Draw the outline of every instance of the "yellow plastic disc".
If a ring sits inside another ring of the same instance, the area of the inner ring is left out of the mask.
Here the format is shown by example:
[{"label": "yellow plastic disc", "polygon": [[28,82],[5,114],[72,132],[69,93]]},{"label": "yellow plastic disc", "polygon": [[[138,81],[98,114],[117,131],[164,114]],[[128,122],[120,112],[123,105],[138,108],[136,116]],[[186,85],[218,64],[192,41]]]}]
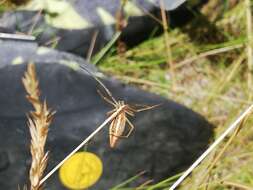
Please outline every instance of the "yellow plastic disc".
[{"label": "yellow plastic disc", "polygon": [[83,189],[87,188],[93,185],[100,177],[102,173],[102,168],[103,168],[101,160],[95,154],[87,152],[78,152],[71,157],[62,165],[60,169],[59,174],[60,179],[64,186],[65,186],[70,189],[76,190]]}]

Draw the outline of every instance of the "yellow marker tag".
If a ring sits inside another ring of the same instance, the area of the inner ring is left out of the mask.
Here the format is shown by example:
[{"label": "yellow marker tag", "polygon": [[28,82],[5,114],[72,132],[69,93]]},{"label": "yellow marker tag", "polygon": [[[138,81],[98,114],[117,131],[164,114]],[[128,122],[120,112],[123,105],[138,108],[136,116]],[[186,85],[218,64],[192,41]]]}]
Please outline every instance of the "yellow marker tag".
[{"label": "yellow marker tag", "polygon": [[71,157],[64,163],[60,169],[59,174],[61,182],[68,188],[76,190],[83,189],[87,188],[93,185],[100,177],[102,173],[102,168],[103,168],[101,160],[94,154],[93,153],[85,152],[78,152]]}]

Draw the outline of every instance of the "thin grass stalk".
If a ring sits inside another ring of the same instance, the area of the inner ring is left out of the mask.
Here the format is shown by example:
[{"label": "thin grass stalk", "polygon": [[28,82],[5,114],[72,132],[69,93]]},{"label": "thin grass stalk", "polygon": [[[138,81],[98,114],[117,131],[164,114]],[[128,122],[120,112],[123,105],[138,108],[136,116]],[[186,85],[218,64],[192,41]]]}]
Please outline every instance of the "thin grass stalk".
[{"label": "thin grass stalk", "polygon": [[252,89],[252,78],[253,64],[253,60],[252,39],[253,39],[252,32],[252,19],[251,8],[251,4],[250,0],[245,0],[246,17],[247,35],[248,42],[247,45],[248,65],[248,88],[251,89]]},{"label": "thin grass stalk", "polygon": [[136,190],[146,189],[148,186],[150,184],[155,180],[151,179],[149,180],[148,180],[143,183],[136,188]]},{"label": "thin grass stalk", "polygon": [[137,7],[143,12],[143,14],[148,16],[154,20],[155,21],[162,26],[163,24],[163,23],[157,16],[153,14],[144,7],[138,4],[138,2],[134,2]]},{"label": "thin grass stalk", "polygon": [[160,0],[160,5],[162,20],[164,32],[165,48],[166,48],[167,62],[169,63],[171,79],[172,83],[172,89],[174,89],[175,85],[175,72],[174,65],[172,61],[172,56],[171,49],[169,41],[168,30],[169,29],[168,24],[165,8],[164,4],[164,0]]},{"label": "thin grass stalk", "polygon": [[245,56],[243,52],[239,57],[239,58],[235,60],[233,64],[232,64],[230,69],[229,69],[227,74],[222,77],[222,78],[214,88],[212,91],[214,91],[214,93],[210,93],[210,95],[203,103],[204,105],[208,105],[213,99],[215,96],[215,94],[221,94],[222,92],[227,86],[239,71],[240,66],[243,61],[244,60],[246,55]]},{"label": "thin grass stalk", "polygon": [[199,60],[199,59],[214,55],[215,55],[227,52],[238,49],[244,48],[246,46],[242,43],[240,44],[238,44],[230,46],[220,48],[212,50],[207,51],[194,56],[190,58],[188,58],[176,64],[175,65],[175,69],[179,69],[186,65],[188,65],[195,61]]},{"label": "thin grass stalk", "polygon": [[253,109],[253,104],[247,108],[229,127],[218,137],[204,153],[188,168],[183,174],[169,189],[169,190],[173,190],[177,188],[192,171],[208,156],[220,143],[224,140],[227,135],[236,129],[243,119],[251,113]]},{"label": "thin grass stalk", "polygon": [[234,182],[229,181],[225,181],[221,183],[227,186],[233,187],[237,189],[244,190],[252,190],[253,188],[253,187],[248,186],[243,184],[241,184]]},{"label": "thin grass stalk", "polygon": [[47,41],[42,45],[44,46],[48,46],[52,48],[56,48],[56,46],[61,39],[61,37],[53,37],[53,38]]},{"label": "thin grass stalk", "polygon": [[47,137],[49,126],[51,124],[53,116],[55,112],[53,112],[47,108],[47,105],[45,101],[43,102],[40,101],[40,97],[39,82],[38,82],[35,70],[35,65],[30,63],[28,66],[22,81],[27,93],[27,98],[29,102],[33,105],[35,111],[31,111],[28,116],[28,124],[31,136],[31,141],[30,150],[32,157],[32,161],[29,174],[30,176],[30,190],[41,190],[42,188],[40,182],[41,179],[47,164],[48,156],[48,152],[49,151],[45,152],[45,145]]},{"label": "thin grass stalk", "polygon": [[241,129],[248,119],[248,117],[245,117],[241,122],[240,124],[233,133],[229,139],[221,150],[211,163],[207,169],[207,170],[201,179],[199,183],[199,184],[203,183],[203,182],[206,178],[206,176],[207,178],[209,173],[210,175],[211,171],[225,152],[234,139],[237,135]]},{"label": "thin grass stalk", "polygon": [[28,32],[27,33],[28,35],[32,35],[34,30],[34,29],[38,23],[40,18],[42,14],[43,9],[40,9],[37,14],[36,14],[32,20],[32,24]]},{"label": "thin grass stalk", "polygon": [[[124,12],[124,8],[128,0],[120,0],[120,6],[117,11],[116,14],[116,21],[115,28],[116,32],[122,33],[123,29],[126,27],[127,23],[127,18],[125,18]],[[126,51],[126,44],[119,38],[117,41],[117,49],[116,47],[118,55],[121,55],[123,58]]]},{"label": "thin grass stalk", "polygon": [[89,62],[92,56],[93,51],[95,46],[99,31],[97,30],[96,30],[93,35],[91,41],[90,46],[88,50],[88,51],[86,59],[88,63]]},{"label": "thin grass stalk", "polygon": [[164,187],[166,186],[167,188],[168,184],[172,184],[172,182],[180,177],[183,173],[178,173],[180,174],[177,174],[164,180],[160,182],[157,182],[159,183],[153,185],[146,189],[149,190],[154,190],[156,189],[164,186]]},{"label": "thin grass stalk", "polygon": [[125,186],[137,179],[139,178],[147,172],[145,171],[141,171],[141,172],[130,178],[120,184],[119,184],[111,189],[109,190],[116,190],[121,189]]},{"label": "thin grass stalk", "polygon": [[116,32],[112,38],[104,48],[95,56],[94,60],[92,60],[92,63],[95,65],[99,64],[99,63],[101,60],[111,48],[119,38],[121,34],[121,32]]},{"label": "thin grass stalk", "polygon": [[[220,185],[225,181],[231,178],[232,175],[230,174],[228,175],[226,175],[226,176],[219,179],[214,180],[210,181],[206,182],[208,183],[203,184],[203,188],[201,185],[199,188],[195,188],[194,190],[203,190],[203,189],[206,190],[206,188],[204,189],[204,187],[212,188],[211,190],[216,189],[214,188],[218,185]],[[191,189],[193,189],[192,187]]]}]

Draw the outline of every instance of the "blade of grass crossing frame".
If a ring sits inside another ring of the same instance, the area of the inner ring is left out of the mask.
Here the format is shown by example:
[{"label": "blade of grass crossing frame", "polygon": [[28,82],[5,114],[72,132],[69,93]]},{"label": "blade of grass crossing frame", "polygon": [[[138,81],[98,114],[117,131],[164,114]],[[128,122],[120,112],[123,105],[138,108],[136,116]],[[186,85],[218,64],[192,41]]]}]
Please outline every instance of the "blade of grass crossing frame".
[{"label": "blade of grass crossing frame", "polygon": [[109,190],[118,190],[118,189],[123,187],[128,184],[142,176],[145,172],[146,171],[143,171],[134,176],[128,179],[120,184],[116,186]]},{"label": "blade of grass crossing frame", "polygon": [[179,178],[183,173],[184,172],[177,174],[160,182],[156,183],[158,184],[153,185],[146,189],[149,190],[155,190],[156,188],[160,188],[166,185],[168,185],[169,182],[170,184],[175,180]]},{"label": "blade of grass crossing frame", "polygon": [[97,65],[99,62],[105,55],[114,44],[118,39],[120,37],[121,33],[122,32],[116,32],[110,42],[96,55],[92,62],[94,65]]},{"label": "blade of grass crossing frame", "polygon": [[224,139],[228,134],[235,130],[244,118],[252,112],[253,108],[253,104],[247,108],[229,127],[220,135],[198,159],[193,163],[173,185],[168,189],[171,190],[175,190],[194,169],[209,155],[209,153],[213,151]]}]

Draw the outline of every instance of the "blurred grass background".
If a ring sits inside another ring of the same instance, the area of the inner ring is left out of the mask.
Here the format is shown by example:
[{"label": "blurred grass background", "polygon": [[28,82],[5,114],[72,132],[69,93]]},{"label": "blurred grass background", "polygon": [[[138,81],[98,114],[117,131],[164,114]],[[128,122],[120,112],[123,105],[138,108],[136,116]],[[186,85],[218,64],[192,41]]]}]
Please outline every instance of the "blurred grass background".
[{"label": "blurred grass background", "polygon": [[[226,127],[236,119],[244,109],[252,103],[252,50],[252,35],[250,27],[251,7],[247,5],[251,1],[245,0],[209,0],[207,4],[202,7],[200,16],[181,28],[168,29],[168,42],[171,48],[167,50],[165,39],[163,35],[159,37],[153,37],[136,47],[125,52],[124,56],[115,54],[116,50],[112,48],[107,56],[99,62],[98,67],[106,73],[126,83],[163,96],[187,106],[203,115],[212,123],[216,126],[215,131],[215,136],[219,136],[226,128]],[[199,189],[203,190],[212,189],[218,190],[233,189],[253,190],[253,138],[252,117],[249,117],[247,121],[241,125],[240,129],[236,132],[214,151],[193,173],[181,186],[179,189],[191,190]],[[147,187],[139,187],[139,189],[166,189],[172,182],[174,178],[169,178],[163,182]],[[169,66],[169,60],[167,56],[168,51],[170,51],[172,64],[174,65],[173,74]],[[119,187],[115,189],[132,189]]]}]

